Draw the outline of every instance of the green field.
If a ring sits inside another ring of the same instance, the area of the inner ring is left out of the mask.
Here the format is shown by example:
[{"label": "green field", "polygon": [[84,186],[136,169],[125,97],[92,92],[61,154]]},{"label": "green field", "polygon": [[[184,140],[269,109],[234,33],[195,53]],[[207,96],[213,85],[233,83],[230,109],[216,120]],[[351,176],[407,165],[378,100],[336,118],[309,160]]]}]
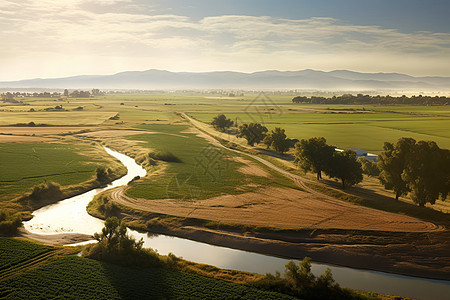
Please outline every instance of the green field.
[{"label": "green field", "polygon": [[82,144],[36,143],[0,143],[0,201],[9,200],[31,190],[32,187],[46,181],[53,181],[63,186],[76,185],[95,178],[96,168],[100,165],[114,165],[113,160],[102,149],[97,146]]},{"label": "green field", "polygon": [[[317,136],[324,136],[329,143],[339,148],[345,148],[349,147],[360,148],[373,153],[381,153],[384,142],[394,142],[401,137],[411,137],[417,140],[432,140],[437,142],[440,147],[450,148],[450,117],[438,116],[433,117],[427,116],[416,116],[398,113],[342,113],[342,114],[290,112],[277,114],[259,113],[226,113],[227,117],[233,120],[237,119],[239,124],[253,122],[263,123],[269,130],[280,127],[286,130],[286,134],[292,138],[302,139]],[[188,113],[194,118],[208,124],[218,114],[208,113]]]},{"label": "green field", "polygon": [[27,241],[14,239],[10,238],[0,237],[0,272],[10,267],[10,266],[20,264],[20,263],[44,253],[50,251],[53,247],[42,245]]},{"label": "green field", "polygon": [[144,142],[139,144],[140,147],[148,148],[149,152],[156,151],[169,151],[182,161],[180,162],[166,162],[164,172],[145,178],[143,182],[133,186],[127,190],[127,194],[132,197],[151,199],[171,198],[180,199],[204,199],[224,194],[234,194],[252,191],[259,187],[270,184],[274,186],[294,186],[289,180],[262,166],[273,178],[247,175],[236,170],[245,165],[232,159],[238,155],[233,152],[213,146],[204,139],[188,132],[189,126],[185,125],[141,125],[137,127],[157,133],[131,136],[126,137],[131,140]]},{"label": "green field", "polygon": [[[165,268],[143,268],[118,266],[72,255],[59,257],[48,261],[39,262],[35,255],[41,251],[45,251],[52,247],[41,246],[28,242],[0,237],[0,257],[3,268],[0,268],[0,299],[45,299],[56,298],[79,299],[142,299],[146,298],[159,299],[208,299],[293,299],[291,297],[278,293],[264,291],[245,285],[232,283],[217,279],[209,278],[198,275]],[[26,268],[22,267],[26,262]]]}]

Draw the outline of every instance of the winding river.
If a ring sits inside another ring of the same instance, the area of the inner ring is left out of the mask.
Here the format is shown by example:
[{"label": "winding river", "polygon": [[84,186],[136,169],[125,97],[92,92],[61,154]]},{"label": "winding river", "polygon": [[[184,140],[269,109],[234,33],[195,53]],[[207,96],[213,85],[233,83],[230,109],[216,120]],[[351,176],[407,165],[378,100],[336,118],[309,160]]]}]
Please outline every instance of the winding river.
[{"label": "winding river", "polygon": [[[86,207],[96,194],[106,190],[126,184],[136,176],[145,176],[146,172],[141,166],[137,165],[133,159],[121,153],[105,148],[106,152],[121,161],[128,168],[128,174],[105,187],[92,190],[82,194],[42,208],[33,212],[33,219],[24,223],[25,228],[32,233],[43,234],[68,233],[82,233],[91,235],[100,231],[103,226],[103,221],[89,215],[86,211]],[[290,260],[255,253],[210,245],[185,239],[161,235],[156,235],[141,233],[129,229],[130,234],[138,239],[144,238],[144,247],[150,247],[157,250],[161,254],[167,254],[171,252],[188,260],[212,265],[222,268],[231,269],[264,274],[268,272],[283,271],[285,264]],[[448,299],[450,292],[450,281],[435,280],[398,275],[387,273],[363,270],[313,263],[312,268],[313,273],[320,275],[328,267],[332,270],[335,280],[342,286],[354,289],[372,291],[380,293],[397,295],[422,299]]]}]

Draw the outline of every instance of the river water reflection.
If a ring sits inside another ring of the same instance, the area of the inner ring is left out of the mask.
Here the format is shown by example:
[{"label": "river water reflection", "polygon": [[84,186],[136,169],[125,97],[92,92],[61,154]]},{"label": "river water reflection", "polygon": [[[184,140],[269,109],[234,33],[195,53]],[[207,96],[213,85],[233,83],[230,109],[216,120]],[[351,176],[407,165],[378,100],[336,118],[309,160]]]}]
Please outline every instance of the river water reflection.
[{"label": "river water reflection", "polygon": [[[131,158],[115,151],[105,148],[108,153],[121,161],[128,169],[128,174],[103,188],[96,189],[42,208],[33,212],[34,218],[24,223],[25,228],[32,233],[47,234],[70,232],[89,234],[101,231],[103,221],[87,214],[86,207],[95,195],[103,191],[126,184],[136,176],[145,176],[146,171]],[[149,235],[131,230],[129,232],[137,239],[144,238],[144,247],[150,247],[157,250],[161,254],[167,254],[171,252],[188,260],[212,265],[222,268],[231,269],[264,274],[269,272],[274,273],[278,270],[282,273],[285,265],[289,260],[250,252],[221,247],[179,238],[161,235]],[[450,299],[450,281],[433,280],[385,273],[333,266],[313,262],[312,271],[319,276],[328,267],[332,270],[335,280],[342,286],[354,289],[364,290],[415,298],[420,299]]]}]

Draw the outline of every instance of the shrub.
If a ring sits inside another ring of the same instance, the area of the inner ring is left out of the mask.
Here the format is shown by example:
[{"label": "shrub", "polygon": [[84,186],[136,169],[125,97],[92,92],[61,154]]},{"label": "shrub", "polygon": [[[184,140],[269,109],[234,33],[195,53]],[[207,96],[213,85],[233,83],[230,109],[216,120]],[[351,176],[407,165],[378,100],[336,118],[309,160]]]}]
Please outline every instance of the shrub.
[{"label": "shrub", "polygon": [[0,235],[3,236],[9,236],[14,235],[17,231],[18,228],[22,226],[22,219],[19,214],[14,214],[10,212],[2,210],[1,212],[0,210]]},{"label": "shrub", "polygon": [[61,188],[59,184],[50,181],[46,181],[34,187],[31,194],[30,194],[29,198],[36,201],[48,200],[61,198],[62,196]]},{"label": "shrub", "polygon": [[154,152],[150,152],[148,155],[151,159],[164,161],[168,162],[172,162],[181,163],[182,161],[177,157],[175,155],[168,151],[158,151]]},{"label": "shrub", "polygon": [[128,235],[125,223],[121,223],[118,218],[114,217],[106,218],[105,226],[100,233],[95,233],[94,236],[99,243],[87,246],[83,253],[87,257],[99,260],[107,261],[118,264],[140,266],[160,266],[163,264],[155,250],[149,248],[143,249],[143,240],[137,241]]},{"label": "shrub", "polygon": [[106,168],[102,166],[98,167],[97,166],[96,173],[96,177],[98,182],[103,183],[107,182],[108,181],[110,176],[111,176],[112,172],[110,168]]},{"label": "shrub", "polygon": [[303,299],[363,299],[349,290],[341,288],[334,280],[330,269],[327,269],[321,276],[317,277],[311,272],[311,259],[306,257],[297,264],[292,261],[285,265],[285,275],[283,278],[278,271],[275,275],[269,273],[261,280],[254,283],[258,288],[284,293]]}]

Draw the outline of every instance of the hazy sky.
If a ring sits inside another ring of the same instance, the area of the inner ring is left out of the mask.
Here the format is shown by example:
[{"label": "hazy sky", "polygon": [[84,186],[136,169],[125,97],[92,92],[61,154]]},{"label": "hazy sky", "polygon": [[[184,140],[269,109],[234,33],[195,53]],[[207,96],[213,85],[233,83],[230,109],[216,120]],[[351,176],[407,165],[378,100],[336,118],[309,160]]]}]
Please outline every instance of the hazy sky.
[{"label": "hazy sky", "polygon": [[450,0],[326,0],[322,1],[304,0],[190,0],[95,0],[0,0],[0,81],[40,77],[44,78],[86,74],[108,74],[131,70],[162,69],[174,71],[202,71],[225,70],[249,72],[271,69],[286,70],[316,69],[325,71],[340,69],[367,72],[396,72],[419,76],[435,75],[450,76]]}]

